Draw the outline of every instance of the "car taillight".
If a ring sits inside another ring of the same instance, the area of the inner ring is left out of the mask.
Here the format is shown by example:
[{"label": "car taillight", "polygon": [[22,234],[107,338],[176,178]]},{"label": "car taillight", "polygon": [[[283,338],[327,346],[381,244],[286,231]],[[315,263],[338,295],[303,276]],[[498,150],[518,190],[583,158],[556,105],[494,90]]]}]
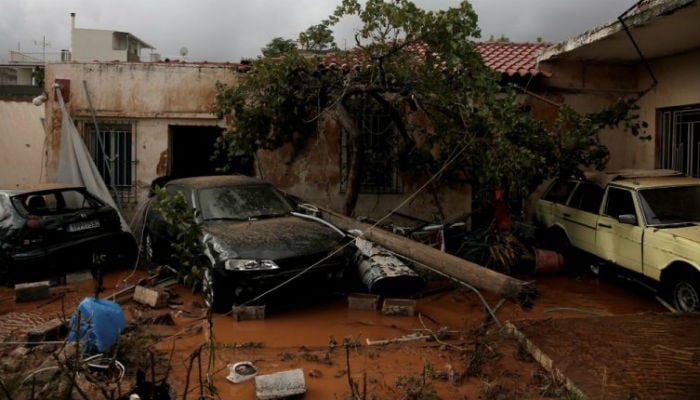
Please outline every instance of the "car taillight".
[{"label": "car taillight", "polygon": [[26,226],[27,230],[34,231],[39,230],[43,228],[43,224],[39,218],[34,217],[30,217],[26,220],[25,224],[25,228]]}]

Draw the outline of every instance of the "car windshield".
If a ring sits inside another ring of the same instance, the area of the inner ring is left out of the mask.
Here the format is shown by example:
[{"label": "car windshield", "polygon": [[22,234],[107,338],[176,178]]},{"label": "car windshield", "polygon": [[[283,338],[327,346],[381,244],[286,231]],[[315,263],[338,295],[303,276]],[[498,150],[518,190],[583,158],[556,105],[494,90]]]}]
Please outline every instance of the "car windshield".
[{"label": "car windshield", "polygon": [[279,216],[287,214],[293,210],[290,204],[279,191],[270,185],[252,185],[248,186],[234,186],[210,188],[200,190],[198,194],[201,217],[205,220],[223,219],[228,220],[249,220]]},{"label": "car windshield", "polygon": [[700,185],[696,186],[685,186],[644,189],[639,191],[639,196],[643,211],[648,225],[655,225],[684,224],[696,222],[700,222]]}]

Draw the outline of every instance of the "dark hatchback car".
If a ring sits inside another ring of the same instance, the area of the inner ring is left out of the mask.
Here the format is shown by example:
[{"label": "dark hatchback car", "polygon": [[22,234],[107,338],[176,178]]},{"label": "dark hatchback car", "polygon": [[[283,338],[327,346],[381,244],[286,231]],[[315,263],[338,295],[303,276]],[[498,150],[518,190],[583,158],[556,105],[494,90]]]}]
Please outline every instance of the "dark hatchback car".
[{"label": "dark hatchback car", "polygon": [[122,231],[119,215],[116,210],[89,192],[85,187],[62,184],[37,184],[37,185],[6,188],[0,188],[0,278],[5,284],[9,283],[62,277],[67,272],[97,267],[107,267],[117,265],[132,266],[137,252],[136,240],[130,233]]},{"label": "dark hatchback car", "polygon": [[[344,232],[313,216],[297,212],[298,204],[269,183],[255,178],[234,175],[183,178],[170,181],[164,186],[167,196],[183,195],[190,208],[197,210],[196,219],[202,230],[201,240],[205,261],[202,283],[206,304],[217,312],[230,311],[233,304],[240,304],[251,301],[264,292],[288,281],[311,283],[320,289],[344,276],[348,265],[349,257]],[[150,206],[145,217],[144,250],[146,257],[154,261],[165,261],[172,252],[173,232],[156,207]]]}]

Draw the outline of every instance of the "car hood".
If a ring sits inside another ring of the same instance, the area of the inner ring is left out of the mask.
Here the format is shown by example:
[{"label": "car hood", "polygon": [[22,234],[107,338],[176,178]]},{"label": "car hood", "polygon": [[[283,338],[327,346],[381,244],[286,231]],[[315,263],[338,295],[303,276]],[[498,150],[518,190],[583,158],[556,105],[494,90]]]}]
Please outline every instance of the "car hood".
[{"label": "car hood", "polygon": [[287,216],[246,222],[232,221],[226,221],[204,222],[203,227],[203,244],[218,261],[229,258],[278,260],[287,258],[314,254],[331,250],[338,246],[343,240],[343,236],[333,229],[319,222],[294,216]]},{"label": "car hood", "polygon": [[700,225],[693,225],[688,227],[668,228],[663,229],[663,233],[664,232],[675,237],[679,237],[687,240],[693,242],[700,244]]}]

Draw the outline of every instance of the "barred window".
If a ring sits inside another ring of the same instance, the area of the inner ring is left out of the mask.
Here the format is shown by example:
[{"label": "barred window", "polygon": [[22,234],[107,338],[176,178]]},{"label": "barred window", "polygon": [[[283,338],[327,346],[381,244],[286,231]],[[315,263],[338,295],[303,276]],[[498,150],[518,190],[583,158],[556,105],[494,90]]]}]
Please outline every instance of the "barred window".
[{"label": "barred window", "polygon": [[[398,148],[396,128],[389,115],[375,110],[371,110],[355,117],[355,120],[362,133],[362,151],[360,171],[360,183],[359,192],[366,194],[377,194],[400,193],[401,189],[399,175],[397,147]],[[347,181],[352,148],[346,132],[342,139],[342,172],[341,191],[345,191],[347,187]]]},{"label": "barred window", "polygon": [[85,122],[85,141],[92,157],[107,187],[112,191],[116,201],[121,202],[135,201],[135,193],[133,185],[134,177],[133,162],[134,157],[132,124],[121,122],[98,122],[97,129],[93,123]]},{"label": "barred window", "polygon": [[691,106],[661,110],[661,142],[660,167],[677,170],[689,176],[700,177],[700,103]]}]

